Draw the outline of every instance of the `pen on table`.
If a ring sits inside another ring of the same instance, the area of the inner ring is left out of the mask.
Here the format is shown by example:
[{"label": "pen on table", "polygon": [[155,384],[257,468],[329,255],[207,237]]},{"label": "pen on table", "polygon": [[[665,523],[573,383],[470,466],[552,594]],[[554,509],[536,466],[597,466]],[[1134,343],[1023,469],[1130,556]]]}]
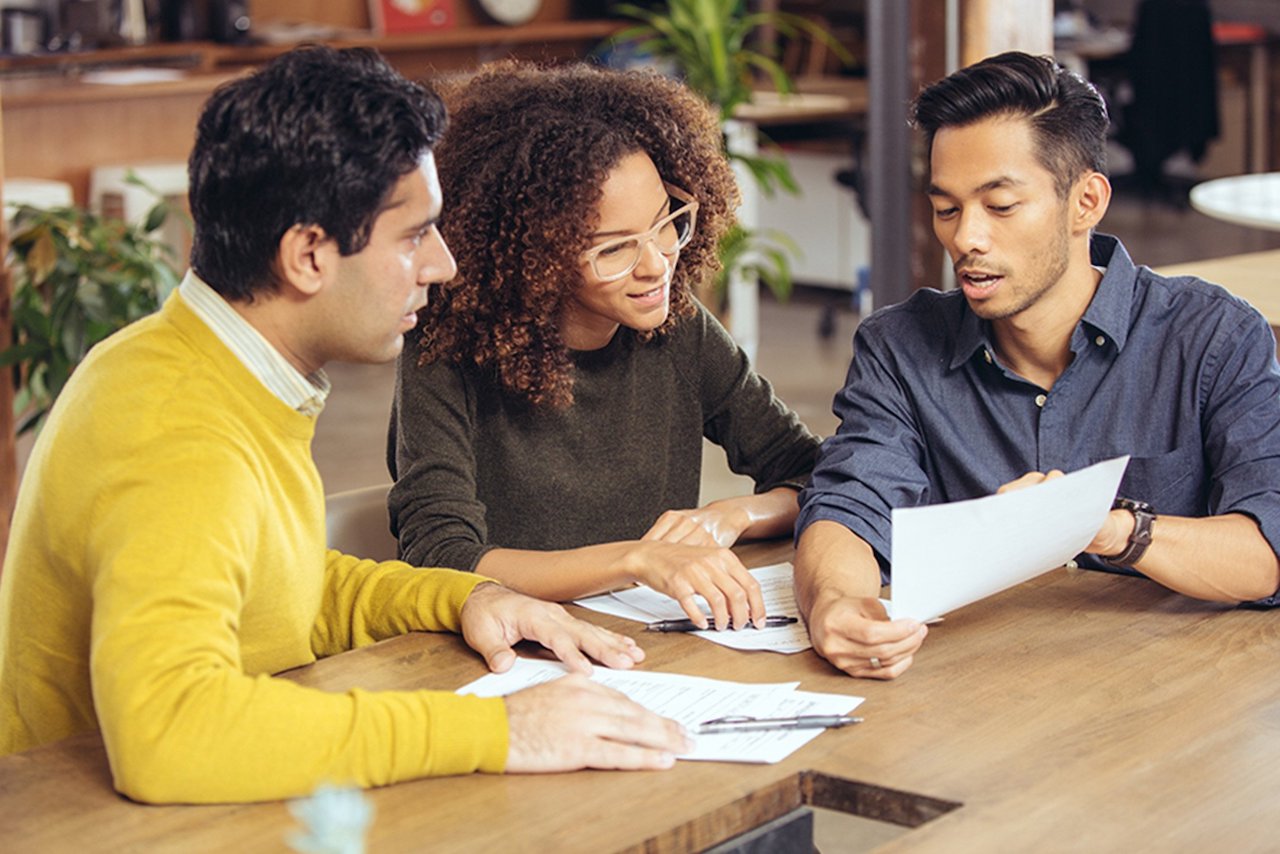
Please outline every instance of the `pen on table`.
[{"label": "pen on table", "polygon": [[758,718],[746,716],[730,716],[701,722],[694,730],[694,734],[710,734],[755,731],[825,728],[837,728],[862,722],[863,718],[844,715],[803,715],[783,718]]},{"label": "pen on table", "polygon": [[[646,624],[646,631],[665,632],[687,632],[704,630],[691,620],[687,619],[662,620]],[[757,626],[753,623],[748,624],[748,628],[774,628],[798,623],[798,618],[793,616],[769,616],[765,618],[763,626]],[[715,630],[715,623],[714,618],[709,617],[706,630]],[[733,629],[732,623],[728,628]]]}]

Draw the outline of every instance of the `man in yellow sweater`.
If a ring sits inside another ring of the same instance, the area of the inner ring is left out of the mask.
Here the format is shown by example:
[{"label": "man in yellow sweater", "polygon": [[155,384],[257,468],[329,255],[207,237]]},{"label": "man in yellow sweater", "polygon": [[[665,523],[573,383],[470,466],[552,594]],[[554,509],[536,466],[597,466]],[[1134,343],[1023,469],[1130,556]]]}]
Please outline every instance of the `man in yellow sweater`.
[{"label": "man in yellow sweater", "polygon": [[329,387],[321,367],[330,360],[373,362],[395,358],[431,284],[449,280],[456,267],[435,226],[442,202],[431,151],[445,123],[439,98],[391,71],[372,51],[297,50],[215,92],[203,111],[190,164],[190,196],[195,224],[192,270],[162,310],[97,346],[67,385],[36,446],[22,485],[0,590],[0,755],[98,727],[102,733],[118,790],[150,803],[237,801],[297,796],[325,782],[376,785],[427,775],[488,771],[559,771],[585,767],[662,768],[689,745],[680,727],[577,675],[497,700],[425,691],[324,693],[271,677],[273,673],[409,630],[459,631],[496,671],[510,667],[516,640],[537,640],[579,670],[587,666],[584,652],[610,666],[629,667],[643,658],[633,642],[570,618],[559,606],[529,599],[476,575],[368,561],[326,550],[323,489],[309,452],[315,421]]}]

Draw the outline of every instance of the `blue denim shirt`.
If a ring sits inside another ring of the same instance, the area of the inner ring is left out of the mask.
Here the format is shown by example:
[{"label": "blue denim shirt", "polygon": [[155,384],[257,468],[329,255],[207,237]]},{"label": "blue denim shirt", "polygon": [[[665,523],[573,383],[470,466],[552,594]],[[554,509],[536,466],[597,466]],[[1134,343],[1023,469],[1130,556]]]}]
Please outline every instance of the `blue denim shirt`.
[{"label": "blue denim shirt", "polygon": [[[1069,472],[1118,455],[1131,455],[1119,494],[1152,503],[1157,513],[1193,517],[1238,512],[1254,518],[1271,547],[1280,553],[1280,369],[1270,325],[1254,308],[1221,288],[1192,277],[1166,278],[1134,265],[1117,238],[1095,234],[1091,244],[1092,264],[1107,268],[1094,297],[1071,337],[1072,361],[1049,392],[1011,372],[997,359],[989,324],[971,313],[961,292],[919,291],[904,303],[878,311],[858,326],[847,382],[833,403],[842,426],[824,444],[810,486],[802,492],[797,534],[814,521],[828,519],[845,525],[874,549],[888,581],[891,509],[961,500],[987,495],[1026,472],[1059,469]],[[1083,555],[1080,565],[1108,569],[1096,557]],[[1258,604],[1280,605],[1279,595]]]}]

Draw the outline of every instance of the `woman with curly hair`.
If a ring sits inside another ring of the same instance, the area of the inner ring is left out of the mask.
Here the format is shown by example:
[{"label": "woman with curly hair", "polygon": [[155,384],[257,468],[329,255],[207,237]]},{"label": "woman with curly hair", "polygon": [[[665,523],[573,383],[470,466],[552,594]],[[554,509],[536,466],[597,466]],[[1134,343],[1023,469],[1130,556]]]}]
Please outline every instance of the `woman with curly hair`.
[{"label": "woman with curly hair", "polygon": [[[388,455],[393,478],[389,509],[403,558],[415,564],[473,570],[545,599],[565,600],[639,582],[674,597],[696,623],[706,625],[694,595],[705,596],[718,629],[764,617],[761,590],[728,547],[738,539],[789,534],[797,512],[796,495],[814,465],[819,442],[777,398],[718,322],[694,300],[691,289],[718,269],[716,250],[739,198],[716,120],[705,104],[682,85],[648,73],[616,73],[584,65],[542,68],[508,62],[487,67],[446,95],[454,115],[436,154],[446,207],[440,227],[457,260],[458,276],[434,294],[400,359]],[[724,447],[732,468],[755,479],[757,493],[698,506],[702,436]]]}]

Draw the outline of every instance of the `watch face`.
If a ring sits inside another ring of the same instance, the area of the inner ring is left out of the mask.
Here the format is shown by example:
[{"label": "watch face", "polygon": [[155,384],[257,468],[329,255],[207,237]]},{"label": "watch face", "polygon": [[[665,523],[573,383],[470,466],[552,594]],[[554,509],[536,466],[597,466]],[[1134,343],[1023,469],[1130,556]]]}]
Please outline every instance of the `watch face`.
[{"label": "watch face", "polygon": [[541,0],[479,0],[481,6],[488,15],[498,22],[509,25],[516,25],[526,23],[535,16],[541,5]]}]

